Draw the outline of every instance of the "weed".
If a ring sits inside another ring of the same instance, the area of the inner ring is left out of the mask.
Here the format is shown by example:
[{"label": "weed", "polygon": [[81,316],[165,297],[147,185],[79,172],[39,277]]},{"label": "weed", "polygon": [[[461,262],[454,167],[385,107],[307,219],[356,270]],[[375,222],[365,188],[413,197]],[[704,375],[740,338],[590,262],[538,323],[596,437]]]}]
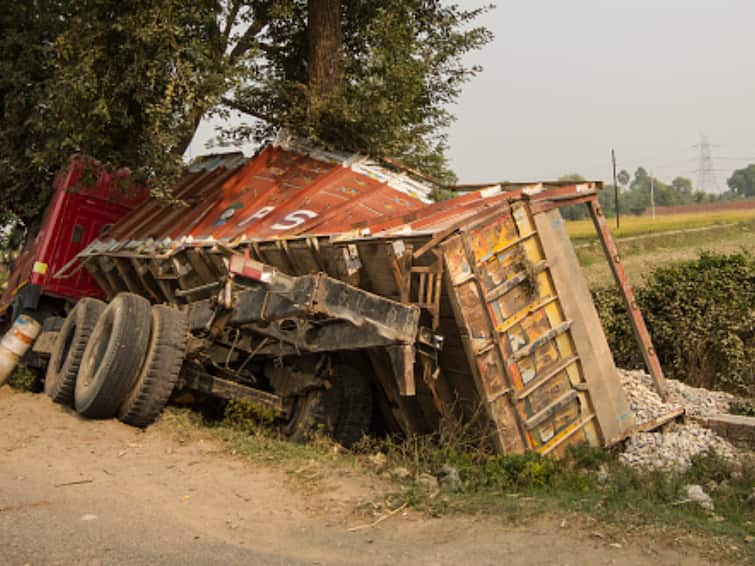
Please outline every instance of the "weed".
[{"label": "weed", "polygon": [[227,403],[224,410],[224,417],[223,422],[228,426],[235,429],[250,433],[254,433],[258,431],[261,425],[269,425],[275,420],[275,413],[270,409],[249,400],[244,399],[242,400],[232,400]]},{"label": "weed", "polygon": [[40,371],[20,364],[11,375],[8,381],[8,385],[17,390],[34,393],[40,393],[43,389],[43,383]]},{"label": "weed", "polygon": [[[432,437],[411,437],[400,443],[394,439],[372,441],[368,449],[381,451],[387,458],[389,467],[405,467],[412,472],[404,484],[403,497],[410,505],[434,514],[479,512],[505,516],[507,520],[515,522],[545,512],[574,512],[586,514],[598,520],[619,525],[671,526],[724,537],[738,545],[742,543],[747,553],[755,554],[755,545],[750,538],[755,520],[752,487],[755,483],[755,467],[750,459],[742,464],[734,464],[713,453],[698,455],[687,470],[635,469],[622,464],[613,452],[584,445],[570,447],[559,461],[532,452],[503,455],[459,449],[457,445],[438,445]],[[461,484],[457,490],[449,491],[441,480],[441,493],[432,493],[415,479],[425,472],[442,478],[449,465],[458,472]],[[685,497],[688,484],[699,484],[710,494],[715,505],[715,514],[711,515]]]}]

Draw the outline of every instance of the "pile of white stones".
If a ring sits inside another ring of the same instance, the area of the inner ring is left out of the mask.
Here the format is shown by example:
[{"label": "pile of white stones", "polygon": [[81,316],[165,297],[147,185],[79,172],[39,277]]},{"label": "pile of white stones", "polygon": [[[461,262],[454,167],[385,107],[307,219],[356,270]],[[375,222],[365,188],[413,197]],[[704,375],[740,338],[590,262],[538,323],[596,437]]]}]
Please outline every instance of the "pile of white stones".
[{"label": "pile of white stones", "polygon": [[624,451],[619,457],[620,461],[626,464],[639,467],[652,467],[665,469],[672,468],[686,469],[690,465],[692,456],[712,450],[727,459],[735,459],[738,451],[732,445],[712,431],[692,423],[687,425],[672,424],[668,430],[651,432],[640,432],[631,436]]},{"label": "pile of white stones", "polygon": [[[706,416],[716,414],[727,413],[730,405],[737,398],[729,393],[693,387],[672,379],[665,379],[669,393],[669,399],[667,404],[663,404],[655,392],[653,380],[650,375],[640,370],[618,370],[620,378],[625,391],[630,398],[630,406],[633,398],[643,407],[652,412],[654,409],[661,410],[680,406],[685,408],[689,416]],[[638,422],[644,422],[649,419],[638,418]]]},{"label": "pile of white stones", "polygon": [[[726,458],[737,458],[738,451],[731,444],[711,431],[693,423],[687,424],[674,423],[654,432],[638,432],[630,437],[620,458],[622,462],[636,467],[677,468],[687,468],[694,455],[712,450]],[[730,402],[736,397],[726,393],[691,387],[674,380],[666,380],[670,394],[668,402],[663,402],[654,389],[652,378],[642,371],[619,370],[619,375],[631,409],[635,413],[637,425],[659,418],[680,407],[684,407],[690,416],[702,416],[728,412]]]}]

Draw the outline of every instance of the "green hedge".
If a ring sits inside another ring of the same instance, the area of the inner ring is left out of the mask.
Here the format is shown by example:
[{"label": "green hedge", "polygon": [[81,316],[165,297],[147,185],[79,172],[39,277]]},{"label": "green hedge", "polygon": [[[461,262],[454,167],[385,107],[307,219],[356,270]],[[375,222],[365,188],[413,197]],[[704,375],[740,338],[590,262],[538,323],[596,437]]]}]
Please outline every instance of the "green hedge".
[{"label": "green hedge", "polygon": [[[656,269],[646,277],[644,285],[635,292],[666,375],[689,384],[749,396],[755,396],[755,255],[744,251],[733,255],[723,255],[704,252],[699,259]],[[635,342],[622,300],[614,288],[598,289],[594,295],[604,328],[618,366],[628,368],[643,367],[642,358]]]}]

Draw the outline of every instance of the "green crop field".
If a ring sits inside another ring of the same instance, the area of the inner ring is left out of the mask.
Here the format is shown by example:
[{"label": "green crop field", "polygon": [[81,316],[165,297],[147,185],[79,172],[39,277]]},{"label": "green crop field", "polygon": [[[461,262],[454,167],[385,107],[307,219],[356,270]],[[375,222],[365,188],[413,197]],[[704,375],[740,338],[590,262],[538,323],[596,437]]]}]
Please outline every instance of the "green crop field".
[{"label": "green crop field", "polygon": [[[661,215],[653,219],[649,216],[624,216],[620,218],[620,228],[616,230],[615,218],[608,218],[609,225],[615,238],[622,238],[654,233],[693,229],[716,225],[735,224],[751,221],[755,221],[755,208],[751,209],[714,211],[666,215]],[[592,240],[596,238],[595,230],[591,220],[567,221],[567,226],[570,236],[576,241]]]},{"label": "green crop field", "polygon": [[[617,243],[624,268],[633,286],[642,285],[644,275],[659,266],[697,258],[704,249],[724,254],[735,253],[744,249],[755,251],[755,209],[658,216],[657,218],[629,216],[621,219],[621,230],[615,230],[615,219],[609,219],[609,224]],[[568,231],[572,238],[584,273],[591,287],[595,288],[611,284],[612,276],[591,221],[567,222]]]}]

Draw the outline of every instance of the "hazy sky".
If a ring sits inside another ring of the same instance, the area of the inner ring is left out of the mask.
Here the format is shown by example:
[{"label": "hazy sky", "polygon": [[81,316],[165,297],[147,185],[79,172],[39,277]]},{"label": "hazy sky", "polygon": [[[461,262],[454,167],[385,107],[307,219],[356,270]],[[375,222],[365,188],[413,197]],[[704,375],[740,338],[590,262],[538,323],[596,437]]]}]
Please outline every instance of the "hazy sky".
[{"label": "hazy sky", "polygon": [[[461,182],[548,179],[576,171],[590,178],[607,180],[610,174],[610,148],[615,147],[619,167],[631,171],[643,164],[656,176],[667,181],[679,174],[696,180],[699,150],[694,148],[704,131],[711,144],[721,189],[731,171],[755,159],[755,0],[522,0],[514,1],[498,0],[496,9],[479,20],[496,34],[492,44],[468,57],[470,62],[481,64],[485,70],[466,86],[458,103],[453,109],[458,119],[450,131],[450,158]],[[192,154],[202,153],[203,142],[211,135],[211,128],[205,124],[192,147]],[[475,7],[485,3],[480,0],[458,0],[463,7]]]},{"label": "hazy sky", "polygon": [[[632,171],[642,163],[662,180],[679,174],[695,178],[699,151],[691,146],[698,144],[701,130],[716,147],[712,150],[721,186],[731,170],[755,158],[755,1],[751,0],[553,0],[503,1],[481,21],[495,33],[495,40],[472,58],[484,66],[484,72],[467,86],[456,108],[458,119],[450,134],[452,164],[460,179],[471,181],[494,179],[522,180],[552,178],[571,171],[602,180],[610,176],[610,147],[616,148],[618,165]],[[465,8],[480,5],[474,0],[460,1]]]}]

